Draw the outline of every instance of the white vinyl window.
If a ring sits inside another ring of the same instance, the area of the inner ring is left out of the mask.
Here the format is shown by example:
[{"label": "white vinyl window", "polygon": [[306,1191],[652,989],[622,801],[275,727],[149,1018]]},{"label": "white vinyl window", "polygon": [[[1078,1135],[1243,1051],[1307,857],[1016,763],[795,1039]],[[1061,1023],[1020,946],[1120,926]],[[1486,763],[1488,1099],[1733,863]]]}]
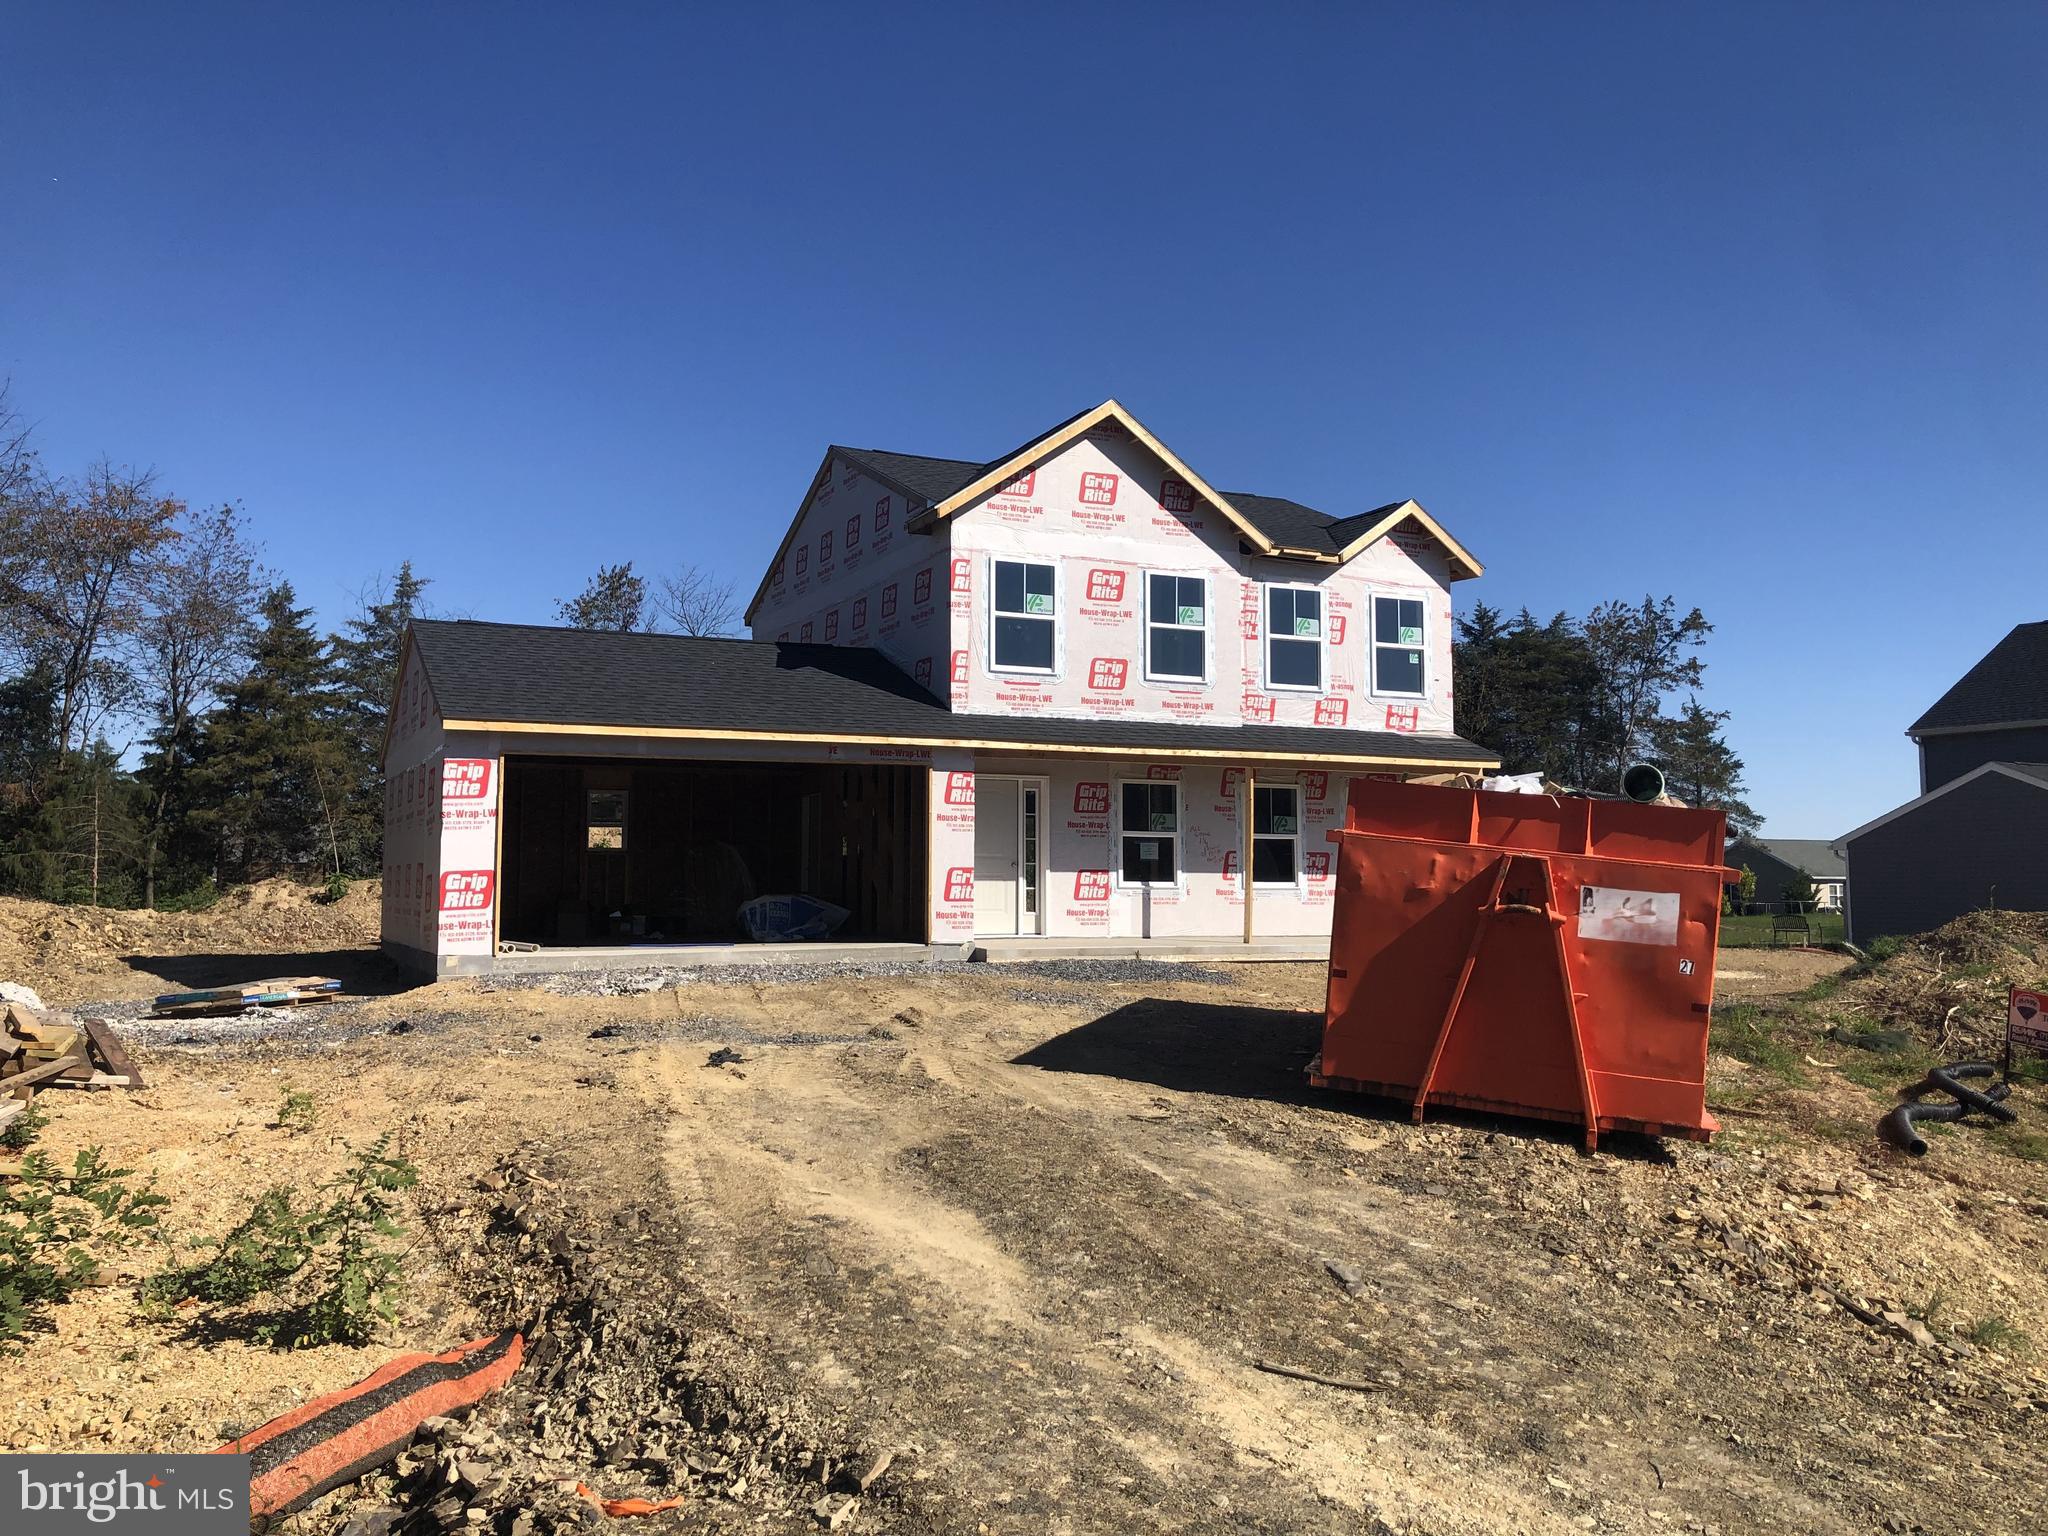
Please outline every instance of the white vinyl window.
[{"label": "white vinyl window", "polygon": [[1254,788],[1252,868],[1255,886],[1292,886],[1297,883],[1300,866],[1300,792],[1297,786],[1263,787]]},{"label": "white vinyl window", "polygon": [[1268,585],[1265,592],[1266,642],[1266,684],[1271,689],[1320,691],[1323,684],[1323,594],[1317,587]]},{"label": "white vinyl window", "polygon": [[1373,600],[1372,664],[1373,691],[1377,694],[1419,697],[1425,693],[1425,604],[1421,599],[1375,596]]},{"label": "white vinyl window", "polygon": [[1207,620],[1206,583],[1205,578],[1151,573],[1146,578],[1145,675],[1148,681],[1198,682],[1206,681]]},{"label": "white vinyl window", "polygon": [[1179,784],[1174,781],[1145,780],[1121,783],[1119,883],[1128,886],[1175,886],[1178,880]]},{"label": "white vinyl window", "polygon": [[1058,611],[1056,566],[996,559],[992,562],[991,665],[994,670],[1051,674],[1056,668]]}]

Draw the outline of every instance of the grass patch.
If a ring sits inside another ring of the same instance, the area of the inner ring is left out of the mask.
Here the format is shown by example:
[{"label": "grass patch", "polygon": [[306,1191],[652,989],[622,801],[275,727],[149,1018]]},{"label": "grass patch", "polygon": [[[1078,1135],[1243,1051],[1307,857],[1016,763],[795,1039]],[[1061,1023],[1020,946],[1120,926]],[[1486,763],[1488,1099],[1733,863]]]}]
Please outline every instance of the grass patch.
[{"label": "grass patch", "polygon": [[[1774,940],[1772,931],[1773,917],[1766,914],[1734,916],[1724,914],[1720,920],[1719,945],[1726,948],[1772,947]],[[1842,941],[1846,935],[1844,919],[1837,913],[1815,913],[1806,915],[1811,934],[1808,943],[1816,945]]]},{"label": "grass patch", "polygon": [[1801,1049],[1784,1037],[1782,1018],[1754,1004],[1740,1003],[1716,1010],[1710,1032],[1710,1047],[1794,1084],[1806,1081]]},{"label": "grass patch", "polygon": [[2007,1319],[2000,1316],[1988,1316],[1979,1320],[1966,1331],[1965,1336],[1974,1346],[2008,1355],[2018,1355],[2030,1352],[2032,1342],[2025,1332]]},{"label": "grass patch", "polygon": [[2020,1160],[2031,1162],[2048,1162],[2048,1134],[2029,1128],[2022,1123],[1998,1123],[1987,1126],[1985,1133],[1990,1143],[1995,1149]]}]

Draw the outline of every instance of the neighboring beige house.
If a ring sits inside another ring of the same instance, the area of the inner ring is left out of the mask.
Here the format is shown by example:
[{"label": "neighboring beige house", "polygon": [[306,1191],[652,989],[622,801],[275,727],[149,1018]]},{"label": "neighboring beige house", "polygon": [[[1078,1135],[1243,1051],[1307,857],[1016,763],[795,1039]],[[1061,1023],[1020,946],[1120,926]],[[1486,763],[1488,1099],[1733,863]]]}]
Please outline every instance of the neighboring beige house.
[{"label": "neighboring beige house", "polygon": [[[1340,822],[1350,777],[1495,766],[1492,755],[1452,734],[1450,583],[1481,573],[1474,557],[1412,500],[1333,516],[1281,498],[1219,492],[1112,400],[991,461],[952,460],[836,446],[827,451],[747,610],[752,643],[475,624],[415,625],[388,760],[400,789],[394,801],[388,945],[437,973],[488,967],[504,939],[555,949],[635,941],[711,943],[739,938],[736,909],[753,896],[799,893],[848,910],[839,939],[948,945],[970,940],[1243,939],[1327,934],[1331,885],[1327,831]],[[459,805],[492,836],[448,821]]]}]

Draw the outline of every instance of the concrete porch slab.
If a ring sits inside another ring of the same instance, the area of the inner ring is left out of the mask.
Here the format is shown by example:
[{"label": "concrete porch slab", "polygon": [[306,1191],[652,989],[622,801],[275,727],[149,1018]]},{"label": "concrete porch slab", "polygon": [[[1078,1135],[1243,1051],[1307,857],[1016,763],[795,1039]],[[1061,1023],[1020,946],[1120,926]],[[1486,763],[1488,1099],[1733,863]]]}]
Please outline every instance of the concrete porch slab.
[{"label": "concrete porch slab", "polygon": [[934,945],[904,942],[792,942],[788,943],[662,944],[611,946],[546,947],[474,957],[474,969],[446,970],[444,975],[489,973],[495,975],[745,965],[819,965],[884,962],[909,963],[957,962],[970,957],[961,943]]},{"label": "concrete porch slab", "polygon": [[1256,938],[1249,946],[1240,939],[1188,938],[1048,938],[1027,936],[1014,938],[979,938],[973,941],[974,960],[1001,963],[1080,959],[1132,959],[1159,962],[1294,962],[1327,963],[1330,943],[1326,937]]}]

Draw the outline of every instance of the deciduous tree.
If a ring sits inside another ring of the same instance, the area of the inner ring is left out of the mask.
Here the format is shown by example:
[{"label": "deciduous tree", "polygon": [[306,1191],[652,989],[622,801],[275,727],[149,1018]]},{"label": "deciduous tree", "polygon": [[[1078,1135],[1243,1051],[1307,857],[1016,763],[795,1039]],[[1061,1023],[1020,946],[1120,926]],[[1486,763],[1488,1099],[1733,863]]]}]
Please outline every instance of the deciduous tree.
[{"label": "deciduous tree", "polygon": [[631,631],[641,629],[646,601],[646,582],[635,574],[629,561],[619,565],[601,567],[577,597],[557,603],[558,614],[565,624],[578,628],[598,630]]}]

